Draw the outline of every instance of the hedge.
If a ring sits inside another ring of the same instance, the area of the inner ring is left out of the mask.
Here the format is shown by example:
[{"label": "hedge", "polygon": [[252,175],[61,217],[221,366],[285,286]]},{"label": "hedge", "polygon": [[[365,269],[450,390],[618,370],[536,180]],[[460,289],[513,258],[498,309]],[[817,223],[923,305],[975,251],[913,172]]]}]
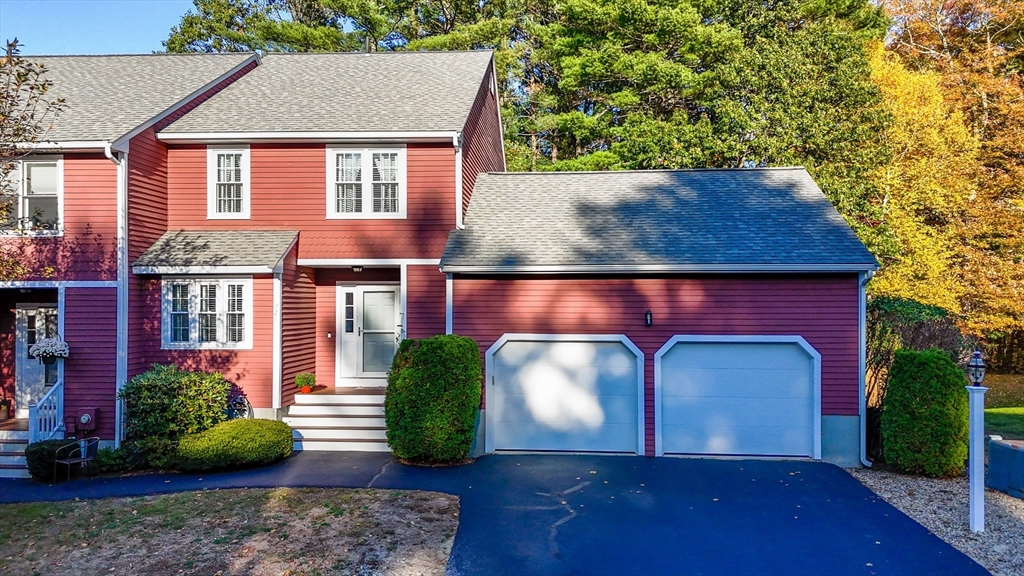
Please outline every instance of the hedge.
[{"label": "hedge", "polygon": [[126,438],[134,440],[154,437],[173,441],[185,435],[201,432],[226,419],[226,408],[231,384],[219,373],[196,372],[179,370],[176,366],[153,364],[152,369],[133,378],[118,393],[125,403],[125,420]]},{"label": "hedge", "polygon": [[176,468],[185,471],[199,471],[267,465],[287,457],[292,452],[293,432],[291,427],[280,421],[261,419],[235,419],[218,424],[206,431],[184,437],[178,442],[176,458]]},{"label": "hedge", "polygon": [[419,340],[404,340],[395,355],[389,376],[385,402],[385,414],[388,444],[396,457],[410,461],[428,463],[445,463],[465,460],[471,448],[481,396],[482,370],[479,347],[473,339],[452,335],[442,335]]},{"label": "hedge", "polygon": [[901,350],[896,352],[890,373],[887,393],[882,406],[881,422],[884,457],[887,465],[898,471],[935,477],[952,477],[962,473],[968,450],[968,404],[965,374],[954,362],[947,352],[937,349],[923,351]]},{"label": "hedge", "polygon": [[[54,439],[29,444],[26,448],[25,454],[28,470],[33,479],[39,482],[52,483],[59,480],[67,479],[68,470],[67,465],[60,465],[55,476],[56,453],[58,449],[74,442],[74,440]],[[71,476],[73,477],[78,469],[77,465],[72,471]],[[65,453],[61,453],[63,458]]]}]

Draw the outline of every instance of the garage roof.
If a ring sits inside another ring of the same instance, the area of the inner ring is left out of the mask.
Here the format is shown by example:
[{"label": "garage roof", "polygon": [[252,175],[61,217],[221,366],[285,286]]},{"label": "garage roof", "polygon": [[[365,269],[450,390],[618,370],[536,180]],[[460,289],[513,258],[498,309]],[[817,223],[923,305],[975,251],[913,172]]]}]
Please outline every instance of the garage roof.
[{"label": "garage roof", "polygon": [[478,177],[463,229],[451,232],[440,264],[444,272],[479,273],[639,272],[688,271],[708,272],[775,271],[864,271],[878,269],[876,261],[803,167],[789,168],[590,172],[490,173]]}]

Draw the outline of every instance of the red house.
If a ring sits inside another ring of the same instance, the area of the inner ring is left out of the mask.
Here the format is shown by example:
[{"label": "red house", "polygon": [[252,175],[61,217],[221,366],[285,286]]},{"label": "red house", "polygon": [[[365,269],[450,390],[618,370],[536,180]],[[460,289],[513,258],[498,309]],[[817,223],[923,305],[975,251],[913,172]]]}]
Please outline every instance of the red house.
[{"label": "red house", "polygon": [[[5,283],[4,392],[33,427],[33,439],[62,433],[88,413],[98,436],[119,442],[118,387],[156,362],[221,372],[244,391],[258,417],[282,418],[296,428],[296,449],[386,450],[382,402],[390,360],[400,339],[455,332],[476,338],[486,365],[485,401],[478,428],[479,451],[532,450],[795,456],[857,464],[862,448],[864,285],[877,264],[803,169],[589,173],[508,174],[505,166],[493,60],[490,52],[412,52],[404,53],[66,57],[47,59],[57,95],[73,93],[48,145],[24,162],[24,199],[43,208],[28,237],[13,237],[39,267],[54,266],[53,276]],[[66,361],[44,368],[24,354],[34,329],[62,335],[73,351]],[[327,393],[296,395],[294,378],[313,371]]]}]

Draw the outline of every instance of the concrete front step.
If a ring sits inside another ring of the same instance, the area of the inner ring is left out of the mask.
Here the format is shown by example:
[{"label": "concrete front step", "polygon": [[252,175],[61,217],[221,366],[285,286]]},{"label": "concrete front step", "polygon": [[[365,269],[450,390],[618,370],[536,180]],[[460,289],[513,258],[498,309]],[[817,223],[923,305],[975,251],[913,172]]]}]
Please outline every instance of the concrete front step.
[{"label": "concrete front step", "polygon": [[28,444],[28,439],[0,439],[0,454],[23,453]]},{"label": "concrete front step", "polygon": [[383,416],[377,417],[319,416],[290,416],[283,417],[283,421],[294,428],[319,427],[335,427],[350,428],[379,427],[383,428],[386,424]]},{"label": "concrete front step", "polygon": [[0,464],[0,478],[30,478],[31,476],[26,466],[17,466],[5,467]]},{"label": "concrete front step", "polygon": [[5,454],[0,454],[0,466],[10,466],[27,467],[27,462],[24,453],[18,454],[9,453]]},{"label": "concrete front step", "polygon": [[386,440],[386,429],[382,427],[366,427],[362,428],[344,427],[303,427],[294,429],[293,436],[296,440],[305,439],[357,440],[365,440],[382,441]]},{"label": "concrete front step", "polygon": [[304,440],[296,439],[292,447],[296,451],[310,450],[308,451],[349,451],[372,452],[391,452],[385,441],[359,440],[334,440],[320,439]]},{"label": "concrete front step", "polygon": [[0,440],[27,440],[30,438],[30,434],[28,431],[16,430],[0,430]]},{"label": "concrete front step", "polygon": [[288,407],[288,416],[325,416],[368,417],[383,417],[384,413],[384,409],[383,404],[296,404]]},{"label": "concrete front step", "polygon": [[334,405],[371,404],[383,405],[385,394],[385,388],[368,388],[366,389],[355,389],[357,392],[346,393],[342,394],[295,394],[294,399],[296,405],[321,405],[330,404]]}]

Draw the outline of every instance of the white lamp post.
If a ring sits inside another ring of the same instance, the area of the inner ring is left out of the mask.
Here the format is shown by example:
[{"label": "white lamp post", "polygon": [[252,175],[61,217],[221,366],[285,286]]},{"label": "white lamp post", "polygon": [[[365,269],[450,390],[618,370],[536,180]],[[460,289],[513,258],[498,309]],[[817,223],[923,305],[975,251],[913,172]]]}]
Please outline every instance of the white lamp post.
[{"label": "white lamp post", "polygon": [[976,350],[967,367],[967,374],[971,385],[966,387],[969,395],[969,523],[971,532],[984,532],[984,490],[985,480],[984,457],[984,395],[989,388],[981,386],[984,378],[986,366],[981,356],[981,352]]}]

